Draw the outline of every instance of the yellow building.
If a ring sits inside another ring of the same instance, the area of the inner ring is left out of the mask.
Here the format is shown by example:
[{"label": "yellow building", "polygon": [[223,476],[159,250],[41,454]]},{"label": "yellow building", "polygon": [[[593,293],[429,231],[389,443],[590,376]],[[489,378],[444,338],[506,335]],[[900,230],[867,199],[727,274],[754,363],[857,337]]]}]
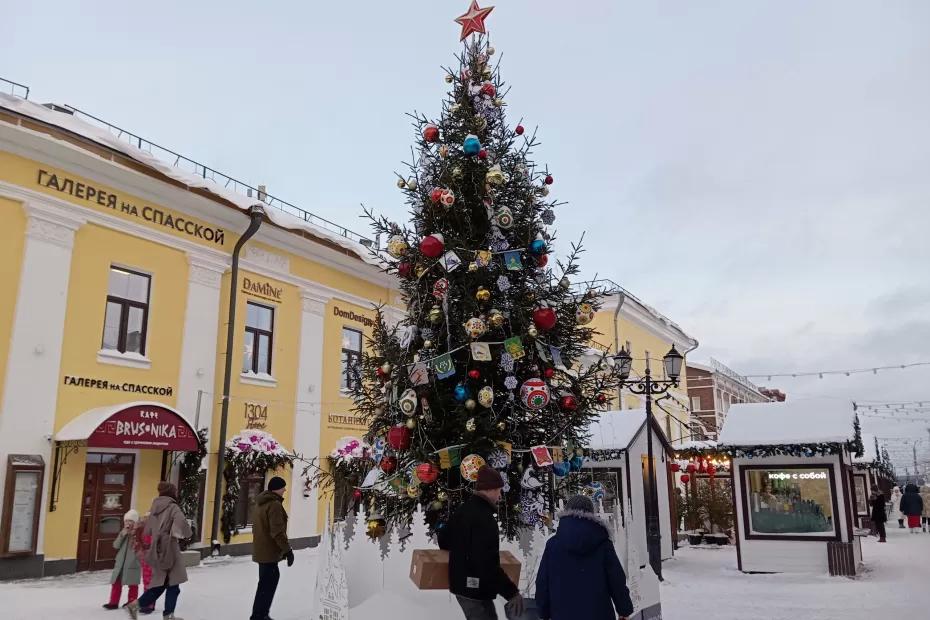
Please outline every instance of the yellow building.
[{"label": "yellow building", "polygon": [[[74,111],[0,94],[0,334],[0,578],[58,574],[111,566],[114,552],[110,544],[130,507],[145,513],[163,476],[178,480],[177,459],[197,446],[196,430],[206,429],[209,437],[195,527],[204,549],[213,538],[214,488],[224,378],[232,253],[249,220],[247,211],[254,203],[264,204],[264,222],[240,254],[227,437],[262,430],[283,447],[310,458],[328,454],[341,436],[365,433],[344,390],[344,368],[358,356],[380,303],[395,320],[400,317],[393,283],[370,258],[370,242],[289,205]],[[297,546],[315,544],[326,499],[304,489],[300,463],[288,471],[290,532]],[[250,543],[248,502],[273,472],[259,472],[244,478],[229,552],[246,552]]]}]

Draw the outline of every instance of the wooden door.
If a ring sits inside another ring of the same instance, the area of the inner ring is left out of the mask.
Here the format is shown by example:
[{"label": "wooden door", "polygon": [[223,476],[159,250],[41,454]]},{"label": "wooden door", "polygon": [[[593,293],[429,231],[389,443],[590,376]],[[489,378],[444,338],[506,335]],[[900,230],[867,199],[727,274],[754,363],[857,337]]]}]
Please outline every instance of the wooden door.
[{"label": "wooden door", "polygon": [[134,456],[129,454],[88,453],[85,472],[77,557],[77,571],[112,569],[116,552],[112,545],[123,526],[123,516],[131,508]]}]

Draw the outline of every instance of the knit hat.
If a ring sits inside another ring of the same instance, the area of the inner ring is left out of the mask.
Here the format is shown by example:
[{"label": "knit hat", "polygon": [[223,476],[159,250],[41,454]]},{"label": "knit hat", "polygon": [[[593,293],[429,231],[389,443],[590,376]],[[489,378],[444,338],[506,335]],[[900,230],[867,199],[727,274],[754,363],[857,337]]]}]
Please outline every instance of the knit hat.
[{"label": "knit hat", "polygon": [[135,523],[139,523],[139,514],[135,509],[131,509],[126,512],[123,518],[124,522],[131,521]]},{"label": "knit hat", "polygon": [[176,500],[178,499],[178,491],[176,486],[172,483],[166,481],[158,482],[158,492],[159,496],[167,496],[172,498]]},{"label": "knit hat", "polygon": [[501,474],[496,470],[487,465],[482,465],[478,471],[475,488],[479,491],[483,491],[499,489],[504,487],[504,483]]},{"label": "knit hat", "polygon": [[566,510],[590,513],[594,513],[594,505],[591,499],[583,495],[576,495],[570,498],[569,498],[565,505]]},{"label": "knit hat", "polygon": [[286,481],[280,477],[276,476],[272,477],[268,483],[267,488],[268,491],[277,491],[286,488]]}]

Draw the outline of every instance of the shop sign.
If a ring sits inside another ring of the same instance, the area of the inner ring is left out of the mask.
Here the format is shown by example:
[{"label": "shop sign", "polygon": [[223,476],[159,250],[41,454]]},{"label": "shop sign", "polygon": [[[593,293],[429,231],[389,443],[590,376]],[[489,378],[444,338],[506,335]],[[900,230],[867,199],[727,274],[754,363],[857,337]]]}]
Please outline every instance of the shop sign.
[{"label": "shop sign", "polygon": [[89,377],[82,377],[70,375],[65,375],[63,379],[63,384],[67,386],[71,386],[112,391],[161,396],[173,396],[173,388],[169,386],[161,386],[140,384],[129,382],[114,382],[104,379]]},{"label": "shop sign", "polygon": [[344,310],[337,306],[333,306],[333,312],[334,316],[356,322],[360,323],[366,327],[374,327],[374,319],[370,317],[360,314],[350,310]]},{"label": "shop sign", "polygon": [[87,443],[88,447],[155,449],[177,451],[196,451],[198,447],[197,439],[188,423],[169,409],[152,405],[139,405],[127,407],[115,413],[95,429],[88,438]]},{"label": "shop sign", "polygon": [[356,430],[361,429],[367,429],[368,427],[367,423],[364,417],[352,414],[329,414],[327,418],[328,426],[335,428]]},{"label": "shop sign", "polygon": [[105,207],[168,229],[223,246],[225,241],[225,233],[223,229],[204,225],[181,216],[163,211],[159,208],[146,205],[140,207],[125,200],[117,194],[75,180],[39,169],[36,181],[38,185]]},{"label": "shop sign", "polygon": [[268,409],[266,404],[262,404],[247,402],[244,405],[245,428],[250,429],[264,430],[267,426],[268,414]]},{"label": "shop sign", "polygon": [[282,302],[283,287],[277,287],[267,282],[263,282],[247,277],[243,277],[242,286],[242,291],[247,294],[267,300],[277,302]]}]

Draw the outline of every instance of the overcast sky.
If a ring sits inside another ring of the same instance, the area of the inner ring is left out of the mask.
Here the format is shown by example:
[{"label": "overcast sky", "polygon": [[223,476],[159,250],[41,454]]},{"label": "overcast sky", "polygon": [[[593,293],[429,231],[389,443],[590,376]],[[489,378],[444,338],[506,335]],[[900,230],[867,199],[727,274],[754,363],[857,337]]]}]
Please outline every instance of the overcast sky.
[{"label": "overcast sky", "polygon": [[[574,3],[545,0],[500,0],[487,22],[509,86],[508,116],[540,129],[539,159],[555,176],[554,197],[571,202],[556,222],[561,249],[586,231],[585,275],[611,278],[663,312],[701,342],[694,359],[716,358],[745,374],[883,365],[930,360],[930,2],[885,0],[668,2],[610,1]],[[4,9],[5,32],[0,39],[0,76],[30,85],[34,101],[71,104],[253,184],[265,183],[272,193],[351,228],[367,232],[358,216],[362,202],[401,220],[406,212],[393,173],[408,156],[413,135],[404,113],[415,109],[435,116],[446,88],[442,69],[459,49],[456,17],[467,9],[467,0],[406,0],[399,2],[266,2],[216,1],[139,3],[96,0],[92,4],[68,2],[14,3]],[[772,380],[790,396],[930,402],[930,368],[845,378]],[[883,436],[927,437],[926,426],[875,420],[864,423]]]}]

